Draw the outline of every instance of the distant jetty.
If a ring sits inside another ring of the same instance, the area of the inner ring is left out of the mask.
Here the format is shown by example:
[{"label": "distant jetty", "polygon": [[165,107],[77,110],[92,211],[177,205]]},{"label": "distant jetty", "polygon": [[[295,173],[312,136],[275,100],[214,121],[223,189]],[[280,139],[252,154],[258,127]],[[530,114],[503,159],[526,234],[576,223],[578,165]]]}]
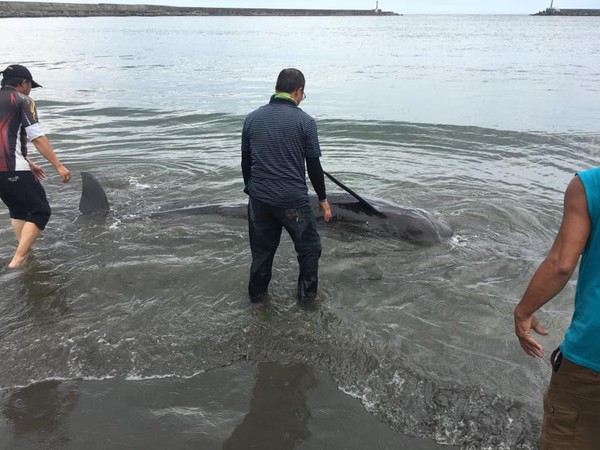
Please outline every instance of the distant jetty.
[{"label": "distant jetty", "polygon": [[383,11],[377,7],[371,10],[306,9],[278,9],[256,8],[228,8],[182,7],[154,5],[113,4],[105,3],[93,4],[28,2],[10,1],[0,1],[0,18],[29,18],[52,17],[85,17],[108,16],[394,16],[399,14],[388,11]]},{"label": "distant jetty", "polygon": [[539,16],[600,16],[600,9],[559,9],[551,7],[532,15]]}]

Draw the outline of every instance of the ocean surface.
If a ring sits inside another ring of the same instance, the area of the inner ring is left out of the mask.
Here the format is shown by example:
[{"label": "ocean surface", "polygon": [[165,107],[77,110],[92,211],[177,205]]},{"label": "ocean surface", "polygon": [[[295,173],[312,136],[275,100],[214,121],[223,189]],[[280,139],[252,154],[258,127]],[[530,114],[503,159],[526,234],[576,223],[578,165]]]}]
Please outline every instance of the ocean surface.
[{"label": "ocean surface", "polygon": [[[0,447],[8,449],[431,449],[537,449],[542,395],[550,376],[549,354],[560,342],[571,317],[574,280],[538,316],[551,334],[540,339],[547,352],[542,361],[524,355],[514,336],[512,310],[549,248],[560,223],[564,188],[576,171],[598,165],[600,158],[600,18],[505,16],[402,16],[338,18],[230,17],[4,19],[0,21],[1,65],[25,63],[44,87],[33,92],[43,127],[63,162],[76,176],[64,186],[46,162],[49,178],[44,182],[54,214],[25,269],[0,272]],[[245,294],[250,261],[245,221],[217,216],[148,217],[150,213],[181,207],[245,201],[240,168],[240,131],[245,114],[268,101],[282,67],[299,67],[308,79],[302,108],[317,119],[325,169],[357,192],[429,212],[455,230],[451,240],[425,246],[321,227],[320,299],[311,307],[300,307],[294,298],[297,263],[290,239],[284,236],[276,258],[270,304],[252,308]],[[81,171],[91,171],[103,184],[113,209],[106,219],[80,217]],[[7,264],[16,246],[5,208],[0,211],[0,261]]]}]

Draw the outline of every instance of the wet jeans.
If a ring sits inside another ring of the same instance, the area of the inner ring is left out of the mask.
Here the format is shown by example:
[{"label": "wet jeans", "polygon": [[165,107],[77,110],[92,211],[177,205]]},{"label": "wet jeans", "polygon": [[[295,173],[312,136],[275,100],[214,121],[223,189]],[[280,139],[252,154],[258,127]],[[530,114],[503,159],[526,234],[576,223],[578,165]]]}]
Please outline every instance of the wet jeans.
[{"label": "wet jeans", "polygon": [[299,265],[298,290],[298,299],[301,303],[313,300],[316,296],[318,284],[318,263],[321,252],[321,245],[314,214],[310,205],[299,208],[282,208],[271,206],[250,196],[248,206],[249,239],[252,255],[252,263],[248,290],[251,301],[260,301],[262,296],[267,293],[272,274],[272,265],[280,240],[282,228],[286,229],[294,243]]}]

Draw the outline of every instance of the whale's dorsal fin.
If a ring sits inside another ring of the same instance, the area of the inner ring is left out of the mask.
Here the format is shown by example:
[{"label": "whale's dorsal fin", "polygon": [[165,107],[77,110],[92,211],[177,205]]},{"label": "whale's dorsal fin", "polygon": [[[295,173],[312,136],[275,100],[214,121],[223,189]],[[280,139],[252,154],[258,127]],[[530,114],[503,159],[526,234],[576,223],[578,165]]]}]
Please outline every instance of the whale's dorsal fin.
[{"label": "whale's dorsal fin", "polygon": [[81,172],[82,182],[82,192],[79,209],[83,215],[100,215],[104,216],[108,214],[110,210],[110,208],[106,194],[98,180],[89,172]]},{"label": "whale's dorsal fin", "polygon": [[367,210],[376,215],[383,218],[388,217],[380,211],[370,203],[345,185],[327,172],[323,171],[324,174],[334,183],[358,200],[359,203],[364,206]]}]

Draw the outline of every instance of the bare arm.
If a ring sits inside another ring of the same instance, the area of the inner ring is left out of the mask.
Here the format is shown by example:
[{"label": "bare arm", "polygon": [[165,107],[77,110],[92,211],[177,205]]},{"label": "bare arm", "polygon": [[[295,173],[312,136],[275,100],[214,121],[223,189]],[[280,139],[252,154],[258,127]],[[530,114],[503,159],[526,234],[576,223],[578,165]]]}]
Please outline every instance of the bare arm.
[{"label": "bare arm", "polygon": [[575,177],[570,183],[565,193],[563,219],[559,230],[549,254],[537,269],[514,313],[515,332],[524,351],[532,357],[542,357],[543,347],[531,336],[531,330],[543,335],[549,334],[539,323],[533,314],[562,290],[571,277],[577,265],[580,256],[587,242],[592,227],[587,208],[587,202],[584,187],[579,177]]},{"label": "bare arm", "polygon": [[46,160],[52,164],[59,175],[61,176],[63,183],[70,181],[71,177],[70,171],[65,167],[61,163],[55,153],[48,139],[44,136],[39,136],[32,141],[37,150],[42,154]]},{"label": "bare arm", "polygon": [[38,181],[41,181],[46,178],[46,176],[45,172],[42,167],[38,165],[32,161],[27,157],[25,158],[29,164],[30,169]]}]

